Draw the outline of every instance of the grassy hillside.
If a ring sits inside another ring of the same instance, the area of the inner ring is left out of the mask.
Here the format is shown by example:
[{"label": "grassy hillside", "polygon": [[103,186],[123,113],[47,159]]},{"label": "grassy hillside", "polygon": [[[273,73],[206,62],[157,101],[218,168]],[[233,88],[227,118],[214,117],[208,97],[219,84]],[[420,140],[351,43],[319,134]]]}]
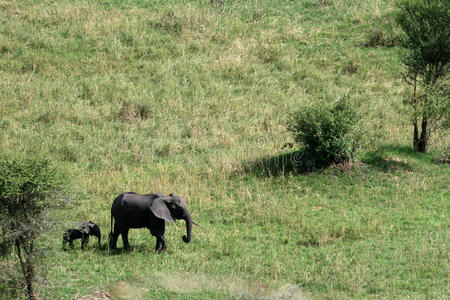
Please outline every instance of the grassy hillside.
[{"label": "grassy hillside", "polygon": [[[266,0],[185,1],[181,0],[0,1],[0,152],[40,153],[60,163],[72,179],[77,201],[74,209],[60,213],[66,223],[45,236],[41,244],[46,253],[38,282],[41,296],[51,299],[67,299],[105,289],[116,299],[186,299],[287,297],[305,295],[311,298],[420,298],[443,299],[449,294],[449,165],[436,163],[435,158],[446,143],[435,141],[430,154],[420,155],[410,151],[411,127],[402,110],[402,99],[407,88],[400,78],[402,69],[393,21],[391,1],[311,0],[298,1]],[[110,206],[115,196],[124,191],[175,193],[184,196],[194,218],[203,227],[194,227],[192,243],[184,244],[180,238],[185,230],[183,222],[167,225],[168,252],[159,256],[153,252],[155,241],[144,229],[130,231],[131,252],[96,250],[93,242],[87,251],[60,251],[63,226],[74,222],[92,220],[100,225],[106,243],[110,220]],[[289,113],[324,98],[333,101],[345,95],[354,100],[363,116],[360,126],[365,132],[360,162],[303,175],[290,175],[290,152],[282,147],[293,140],[284,127]],[[1,264],[15,261],[12,256]]]}]

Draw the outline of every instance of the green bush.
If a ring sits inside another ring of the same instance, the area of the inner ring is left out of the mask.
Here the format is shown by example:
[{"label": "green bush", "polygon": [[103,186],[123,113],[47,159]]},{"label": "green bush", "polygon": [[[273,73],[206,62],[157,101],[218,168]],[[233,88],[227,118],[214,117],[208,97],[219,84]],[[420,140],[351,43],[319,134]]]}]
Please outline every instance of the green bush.
[{"label": "green bush", "polygon": [[349,99],[345,98],[333,103],[328,103],[323,100],[310,107],[307,107],[294,113],[288,124],[288,130],[292,132],[296,141],[299,145],[303,154],[303,159],[309,163],[305,164],[318,168],[325,167],[335,163],[341,163],[350,161],[355,157],[358,146],[358,140],[356,132],[356,125],[359,119],[355,107]]}]

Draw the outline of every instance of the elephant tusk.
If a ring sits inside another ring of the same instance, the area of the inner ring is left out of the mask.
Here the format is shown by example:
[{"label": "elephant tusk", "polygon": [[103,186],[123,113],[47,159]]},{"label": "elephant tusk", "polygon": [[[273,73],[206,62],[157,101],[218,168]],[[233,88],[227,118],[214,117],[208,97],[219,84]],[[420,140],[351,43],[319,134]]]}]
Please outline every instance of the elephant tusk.
[{"label": "elephant tusk", "polygon": [[201,227],[201,225],[193,221],[192,222],[193,224],[198,226]]}]

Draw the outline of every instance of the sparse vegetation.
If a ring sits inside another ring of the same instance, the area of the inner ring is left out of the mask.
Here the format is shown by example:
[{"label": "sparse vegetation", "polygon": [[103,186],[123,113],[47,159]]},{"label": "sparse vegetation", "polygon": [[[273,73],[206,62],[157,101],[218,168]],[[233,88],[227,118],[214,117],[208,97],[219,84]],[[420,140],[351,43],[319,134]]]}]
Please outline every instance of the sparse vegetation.
[{"label": "sparse vegetation", "polygon": [[[56,213],[64,222],[93,221],[109,233],[110,209],[114,197],[124,191],[174,193],[184,196],[194,219],[203,226],[194,229],[191,243],[187,245],[179,239],[186,229],[177,223],[167,225],[168,253],[161,255],[153,254],[154,240],[146,230],[132,230],[129,235],[133,250],[121,253],[121,240],[114,255],[92,244],[85,250],[61,251],[63,223],[39,237],[37,244],[44,253],[36,277],[36,293],[47,299],[71,299],[105,290],[114,298],[145,299],[248,299],[295,294],[312,299],[413,298],[445,299],[448,293],[449,227],[448,181],[450,168],[443,153],[449,137],[430,140],[429,153],[418,153],[409,146],[411,121],[404,117],[403,96],[411,87],[401,79],[400,46],[363,46],[378,22],[387,41],[394,36],[394,3],[386,0],[374,1],[194,0],[151,1],[147,0],[0,1],[0,151],[47,157],[73,173],[72,183],[82,195],[74,208]],[[288,113],[312,106],[320,99],[328,104],[349,94],[361,119],[357,125],[366,130],[361,141],[360,161],[342,164],[296,176],[294,149],[282,149],[282,145],[295,142],[286,127]],[[0,299],[25,298],[20,286],[14,296],[10,278],[0,273]],[[17,260],[11,252],[0,260],[2,271]]]}]

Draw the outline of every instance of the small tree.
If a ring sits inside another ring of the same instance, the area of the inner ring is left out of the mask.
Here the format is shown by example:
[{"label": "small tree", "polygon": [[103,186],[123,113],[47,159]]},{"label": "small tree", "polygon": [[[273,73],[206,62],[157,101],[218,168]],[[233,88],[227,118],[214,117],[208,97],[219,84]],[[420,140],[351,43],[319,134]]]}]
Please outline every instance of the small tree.
[{"label": "small tree", "polygon": [[56,197],[62,186],[62,179],[57,170],[47,159],[0,156],[0,216],[2,220],[0,224],[3,235],[1,243],[3,248],[9,247],[13,246],[19,260],[27,288],[27,292],[29,299],[37,299],[33,286],[34,268],[34,254],[36,250],[36,240],[43,230],[46,214],[48,210],[57,204]]},{"label": "small tree", "polygon": [[412,107],[412,121],[414,129],[414,138],[413,143],[414,149],[420,152],[426,152],[429,141],[429,136],[432,123],[437,121],[442,117],[448,117],[449,100],[448,89],[448,78],[450,51],[450,1],[446,0],[397,0],[398,11],[396,20],[403,32],[402,44],[407,51],[403,58],[403,62],[406,67],[404,78],[413,88],[413,94],[407,102]]}]

